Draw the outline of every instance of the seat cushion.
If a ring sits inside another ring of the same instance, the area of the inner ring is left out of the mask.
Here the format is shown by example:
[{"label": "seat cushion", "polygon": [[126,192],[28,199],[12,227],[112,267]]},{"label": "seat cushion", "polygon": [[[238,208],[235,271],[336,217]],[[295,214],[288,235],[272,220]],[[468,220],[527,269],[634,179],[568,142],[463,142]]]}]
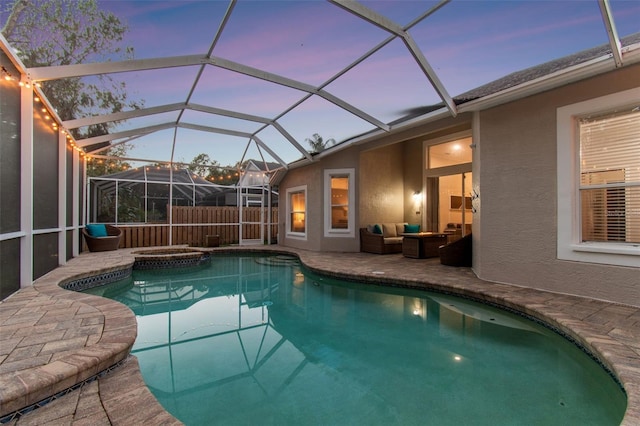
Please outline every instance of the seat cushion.
[{"label": "seat cushion", "polygon": [[103,224],[87,224],[85,228],[90,236],[97,238],[102,237],[106,237],[108,236],[106,228],[107,227]]},{"label": "seat cushion", "polygon": [[403,240],[403,237],[401,236],[397,236],[399,237],[387,237],[383,238],[384,245],[385,244],[401,244]]}]

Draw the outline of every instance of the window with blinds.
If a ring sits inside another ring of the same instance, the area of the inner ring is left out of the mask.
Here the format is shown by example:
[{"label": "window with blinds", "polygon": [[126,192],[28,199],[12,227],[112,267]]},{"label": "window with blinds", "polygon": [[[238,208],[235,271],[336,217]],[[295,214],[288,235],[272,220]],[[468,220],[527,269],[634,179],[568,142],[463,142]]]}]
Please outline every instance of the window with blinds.
[{"label": "window with blinds", "polygon": [[580,176],[581,238],[582,242],[605,242],[640,243],[640,107],[636,105],[605,115],[586,117],[579,120],[580,156]]},{"label": "window with blinds", "polygon": [[324,237],[335,238],[350,238],[355,237],[355,209],[354,211],[355,199],[354,189],[355,183],[355,169],[351,168],[343,168],[339,169],[324,169],[324,195]]},{"label": "window with blinds", "polygon": [[347,229],[349,224],[348,218],[349,202],[349,176],[331,176],[331,199],[330,203],[331,213],[331,218],[330,223],[331,229]]},{"label": "window with blinds", "polygon": [[295,233],[304,234],[306,231],[306,189],[294,188],[288,191],[288,197],[289,219],[288,233]]}]

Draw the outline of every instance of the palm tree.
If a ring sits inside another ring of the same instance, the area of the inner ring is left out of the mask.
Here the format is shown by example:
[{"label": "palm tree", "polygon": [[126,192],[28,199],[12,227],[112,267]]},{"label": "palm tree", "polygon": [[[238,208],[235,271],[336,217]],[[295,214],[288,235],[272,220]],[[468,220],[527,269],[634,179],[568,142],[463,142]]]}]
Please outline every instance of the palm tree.
[{"label": "palm tree", "polygon": [[318,133],[314,133],[312,138],[306,138],[305,141],[310,145],[311,149],[310,153],[318,153],[322,151],[326,148],[336,143],[335,139],[331,138],[325,141],[323,139]]}]

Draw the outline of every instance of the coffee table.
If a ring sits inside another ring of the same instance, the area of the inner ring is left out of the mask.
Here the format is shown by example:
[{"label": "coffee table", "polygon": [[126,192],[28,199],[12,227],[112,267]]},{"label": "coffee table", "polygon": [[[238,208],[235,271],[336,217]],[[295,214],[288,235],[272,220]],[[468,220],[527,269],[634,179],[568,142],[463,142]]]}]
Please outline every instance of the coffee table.
[{"label": "coffee table", "polygon": [[439,247],[447,243],[447,235],[445,234],[428,232],[422,232],[418,233],[402,233],[403,238],[402,249],[403,256],[411,258],[426,258],[439,256]]}]

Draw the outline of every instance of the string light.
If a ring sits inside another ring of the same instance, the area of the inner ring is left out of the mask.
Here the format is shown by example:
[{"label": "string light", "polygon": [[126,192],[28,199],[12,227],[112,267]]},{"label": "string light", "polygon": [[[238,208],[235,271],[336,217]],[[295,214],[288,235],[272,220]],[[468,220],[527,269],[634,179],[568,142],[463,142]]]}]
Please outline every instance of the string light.
[{"label": "string light", "polygon": [[[39,109],[44,114],[43,117],[46,120],[52,120],[52,128],[57,131],[59,131],[66,136],[69,147],[77,151],[83,156],[87,155],[84,149],[75,145],[74,141],[69,132],[65,129],[53,118],[55,115],[49,112],[49,111],[45,105]],[[41,88],[41,84],[39,82],[35,82],[23,75],[20,81],[7,70],[4,66],[0,66],[0,78],[5,81],[17,81],[18,86],[29,89],[37,88]],[[37,103],[42,103],[42,99],[38,95],[34,93],[33,101]],[[87,158],[91,158],[88,155]]]},{"label": "string light", "polygon": [[3,80],[8,81],[12,81],[15,79],[11,73],[3,66],[2,65],[0,69],[0,73],[1,75]]},{"label": "string light", "polygon": [[[41,87],[41,84],[38,82],[34,82],[30,79],[24,76],[18,81],[18,85],[22,87],[28,88],[35,87]],[[4,66],[0,66],[0,72],[1,78],[6,81],[17,81],[17,77],[13,76]]]}]

